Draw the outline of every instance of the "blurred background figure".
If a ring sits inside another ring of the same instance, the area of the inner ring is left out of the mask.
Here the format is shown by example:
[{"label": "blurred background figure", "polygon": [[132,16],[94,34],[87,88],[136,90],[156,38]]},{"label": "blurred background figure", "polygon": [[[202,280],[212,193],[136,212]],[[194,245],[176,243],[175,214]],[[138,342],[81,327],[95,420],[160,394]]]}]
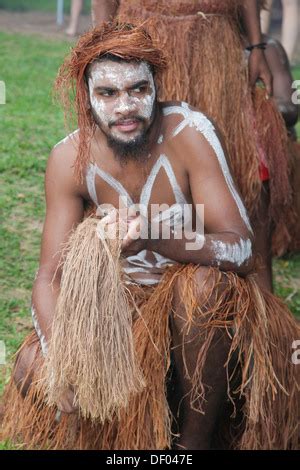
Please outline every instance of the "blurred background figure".
[{"label": "blurred background figure", "polygon": [[69,36],[74,36],[76,35],[78,26],[79,18],[83,5],[83,0],[72,0],[71,3],[70,20],[68,28],[66,30],[66,34]]},{"label": "blurred background figure", "polygon": [[93,26],[99,25],[102,21],[106,21],[113,18],[116,13],[117,10],[119,5],[119,1],[117,0],[110,0],[109,2],[104,0],[91,0],[91,13]]},{"label": "blurred background figure", "polygon": [[[292,61],[295,48],[297,41],[298,32],[299,28],[299,0],[281,0],[282,10],[282,21],[281,38],[281,42],[287,54],[289,61]],[[261,15],[261,26],[263,34],[268,34],[270,26],[271,18],[272,14],[273,0],[267,0],[263,2],[266,9],[262,10]]]}]

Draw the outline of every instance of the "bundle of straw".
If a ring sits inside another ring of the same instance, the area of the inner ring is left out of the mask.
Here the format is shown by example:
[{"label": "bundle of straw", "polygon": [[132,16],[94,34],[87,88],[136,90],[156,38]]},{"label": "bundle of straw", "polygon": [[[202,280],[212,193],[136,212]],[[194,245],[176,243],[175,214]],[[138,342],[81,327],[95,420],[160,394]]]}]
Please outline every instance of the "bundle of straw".
[{"label": "bundle of straw", "polygon": [[64,247],[62,256],[63,270],[60,293],[57,303],[52,329],[49,350],[45,363],[45,378],[48,405],[57,404],[62,396],[71,387],[75,392],[74,405],[79,407],[81,415],[102,422],[109,420],[128,404],[131,395],[140,391],[144,386],[143,378],[135,358],[132,330],[132,312],[125,283],[121,281],[121,273],[119,262],[121,241],[117,238],[112,241],[99,236],[97,230],[98,218],[88,217],[85,221],[78,225],[76,230],[72,233]]}]

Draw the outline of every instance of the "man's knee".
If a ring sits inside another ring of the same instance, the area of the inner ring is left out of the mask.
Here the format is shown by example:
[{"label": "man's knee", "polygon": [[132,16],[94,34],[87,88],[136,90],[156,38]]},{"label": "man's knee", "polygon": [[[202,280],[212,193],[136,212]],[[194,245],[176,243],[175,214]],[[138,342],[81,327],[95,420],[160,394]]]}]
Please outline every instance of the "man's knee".
[{"label": "man's knee", "polygon": [[192,275],[187,278],[184,274],[180,275],[175,286],[174,299],[178,302],[185,303],[186,295],[188,290],[192,289],[193,295],[199,303],[204,303],[213,299],[217,301],[218,297],[220,297],[228,287],[228,279],[225,273],[220,271],[216,268],[201,266],[196,269]]},{"label": "man's knee", "polygon": [[13,373],[13,378],[16,386],[24,398],[27,393],[30,385],[32,381],[33,373],[33,365],[37,352],[38,348],[38,344],[32,344],[22,348],[17,357]]},{"label": "man's knee", "polygon": [[[173,319],[177,329],[182,329],[187,324],[195,321],[199,326],[203,320],[204,324],[214,310],[219,311],[222,307],[222,303],[226,297],[226,292],[229,292],[230,288],[229,280],[225,273],[213,268],[207,267],[198,267],[188,278],[183,274],[179,276],[174,289],[174,296],[173,300],[174,306],[174,312]],[[197,306],[201,308],[196,309]]]}]

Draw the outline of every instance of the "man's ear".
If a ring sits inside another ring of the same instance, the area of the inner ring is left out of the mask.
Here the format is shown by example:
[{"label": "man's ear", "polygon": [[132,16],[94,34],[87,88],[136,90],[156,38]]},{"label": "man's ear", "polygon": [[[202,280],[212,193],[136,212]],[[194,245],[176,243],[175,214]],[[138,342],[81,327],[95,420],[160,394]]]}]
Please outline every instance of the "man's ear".
[{"label": "man's ear", "polygon": [[91,106],[89,94],[89,88],[87,75],[85,73],[84,78],[84,85],[86,97],[86,107],[87,109],[91,109]]}]

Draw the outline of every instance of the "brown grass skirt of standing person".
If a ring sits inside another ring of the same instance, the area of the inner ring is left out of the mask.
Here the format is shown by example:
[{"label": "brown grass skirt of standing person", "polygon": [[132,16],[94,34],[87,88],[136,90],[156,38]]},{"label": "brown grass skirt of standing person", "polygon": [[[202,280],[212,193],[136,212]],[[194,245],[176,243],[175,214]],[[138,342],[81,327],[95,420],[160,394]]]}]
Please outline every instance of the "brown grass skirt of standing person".
[{"label": "brown grass skirt of standing person", "polygon": [[171,0],[134,0],[130,1],[120,0],[119,19],[134,23],[145,22],[143,25],[153,37],[158,39],[169,59],[168,67],[158,79],[160,99],[185,101],[194,106],[214,120],[222,132],[235,181],[251,217],[254,215],[260,198],[262,183],[259,172],[260,162],[264,159],[270,175],[270,202],[269,215],[277,240],[281,240],[283,247],[276,247],[284,251],[289,239],[289,226],[293,221],[293,207],[292,190],[290,182],[290,164],[291,157],[288,146],[288,139],[284,122],[273,99],[266,99],[266,92],[258,86],[253,94],[248,77],[248,66],[239,29],[238,8],[242,2],[238,0],[187,0],[183,1]]},{"label": "brown grass skirt of standing person", "polygon": [[[60,293],[56,308],[48,354],[43,358],[36,333],[32,332],[25,340],[20,350],[34,344],[39,345],[31,368],[32,382],[24,399],[11,379],[3,396],[4,412],[1,439],[7,439],[24,449],[80,449],[119,450],[166,449],[172,446],[172,418],[166,395],[166,383],[170,366],[171,340],[169,321],[173,311],[173,290],[179,279],[186,308],[186,332],[199,321],[199,335],[204,343],[198,355],[196,368],[191,375],[190,403],[199,403],[199,413],[205,400],[205,385],[202,379],[203,366],[215,332],[220,329],[231,337],[231,347],[225,367],[234,360],[235,372],[229,381],[228,398],[233,404],[242,398],[243,430],[230,444],[234,449],[299,449],[299,367],[292,362],[292,342],[300,336],[300,330],[291,314],[282,302],[269,293],[260,291],[255,281],[255,274],[243,279],[231,272],[223,273],[216,268],[208,268],[202,303],[196,295],[195,273],[199,266],[178,264],[168,268],[157,286],[145,286],[124,283],[120,262],[120,242],[101,240],[96,229],[99,218],[89,217],[73,233],[65,247],[64,262]],[[58,420],[55,401],[69,384],[76,390],[76,401],[79,411],[69,415],[63,413]],[[220,282],[224,286],[224,275],[227,286],[217,298],[214,294]],[[203,308],[212,298],[216,299],[209,310]],[[237,384],[235,373],[240,379]]]}]

